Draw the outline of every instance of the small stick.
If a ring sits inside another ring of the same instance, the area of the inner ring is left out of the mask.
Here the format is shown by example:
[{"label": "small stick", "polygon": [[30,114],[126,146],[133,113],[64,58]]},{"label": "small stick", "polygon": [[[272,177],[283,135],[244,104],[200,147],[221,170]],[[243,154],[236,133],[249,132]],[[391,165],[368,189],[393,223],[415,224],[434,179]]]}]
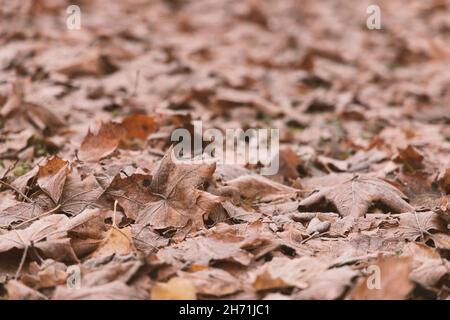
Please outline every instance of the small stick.
[{"label": "small stick", "polygon": [[0,180],[0,183],[16,192],[22,196],[25,199],[31,203],[35,202],[26,195],[22,192],[13,186],[2,180]]},{"label": "small stick", "polygon": [[60,204],[58,205],[52,209],[34,217],[23,222],[14,227],[14,229],[16,229],[22,226],[27,223],[31,222],[49,214],[50,214],[58,210],[61,206]]}]

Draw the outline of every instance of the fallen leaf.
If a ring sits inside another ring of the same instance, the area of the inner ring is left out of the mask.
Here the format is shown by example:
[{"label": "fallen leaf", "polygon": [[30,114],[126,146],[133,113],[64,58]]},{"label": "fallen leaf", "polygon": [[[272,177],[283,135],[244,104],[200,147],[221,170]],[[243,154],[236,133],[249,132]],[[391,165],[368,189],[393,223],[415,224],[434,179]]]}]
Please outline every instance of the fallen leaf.
[{"label": "fallen leaf", "polygon": [[300,202],[299,209],[309,209],[314,206],[323,205],[325,201],[331,202],[342,216],[346,216],[350,215],[356,217],[364,215],[372,204],[378,200],[396,212],[409,212],[415,210],[403,199],[407,198],[398,189],[380,179],[360,176],[355,176],[354,178],[332,186],[322,188],[305,199]]},{"label": "fallen leaf", "polygon": [[83,288],[76,290],[69,288],[61,286],[57,287],[54,294],[52,298],[54,300],[141,300],[145,298],[142,293],[136,291],[136,289],[128,286],[122,282],[118,281],[114,281],[112,282],[88,288]]},{"label": "fallen leaf", "polygon": [[304,300],[306,299],[311,300],[333,300],[342,298],[351,284],[352,279],[358,275],[358,271],[353,270],[349,267],[343,267],[339,268],[333,268],[317,274],[309,280],[309,287],[298,292],[294,298]]},{"label": "fallen leaf", "polygon": [[411,241],[415,241],[419,238],[423,238],[428,235],[430,235],[430,231],[435,231],[448,232],[447,223],[437,214],[431,211],[426,212],[410,212],[399,215],[399,227],[396,233],[401,237],[407,239]]},{"label": "fallen leaf", "polygon": [[253,276],[252,285],[256,290],[265,290],[277,288],[281,288],[294,287],[304,289],[308,287],[308,281],[316,274],[324,272],[327,268],[327,264],[317,259],[305,256],[300,258],[293,259],[285,258],[275,258],[256,270]]},{"label": "fallen leaf", "polygon": [[7,296],[9,300],[47,300],[47,297],[39,292],[31,288],[16,280],[10,280],[6,285],[6,290],[8,294],[8,296]]},{"label": "fallen leaf", "polygon": [[100,245],[91,255],[91,257],[99,257],[99,256],[115,254],[121,255],[125,255],[131,252],[133,248],[131,237],[131,227],[127,227],[120,229],[116,227],[111,227]]},{"label": "fallen leaf", "polygon": [[55,204],[59,203],[60,198],[62,194],[64,185],[69,171],[69,163],[63,160],[58,157],[54,156],[48,160],[46,164],[42,166],[39,166],[39,170],[38,174],[37,183],[42,190],[51,197]]},{"label": "fallen leaf", "polygon": [[434,249],[419,243],[409,243],[403,248],[402,252],[407,256],[409,256],[413,259],[412,267],[412,271],[410,275],[410,279],[426,288],[431,289],[439,283],[443,278],[449,274],[450,270],[450,263],[446,260],[441,258],[438,252]]},{"label": "fallen leaf", "polygon": [[227,186],[228,185],[237,189],[241,195],[241,196],[249,199],[253,199],[257,198],[261,201],[272,201],[280,198],[293,197],[298,193],[298,190],[273,181],[261,176],[257,175],[245,175],[232,180],[227,181]]},{"label": "fallen leaf", "polygon": [[128,116],[122,121],[122,125],[126,131],[126,138],[128,139],[137,138],[143,140],[147,138],[149,134],[154,133],[157,129],[157,124],[153,118],[149,116],[141,114],[134,114],[129,116]]},{"label": "fallen leaf", "polygon": [[181,265],[187,263],[207,266],[211,261],[231,261],[243,265],[250,265],[252,255],[241,248],[242,244],[241,245],[242,238],[234,236],[230,237],[218,235],[213,235],[208,237],[198,237],[187,239],[179,244],[161,249],[157,254],[157,255],[160,260],[170,264]]},{"label": "fallen leaf", "polygon": [[170,279],[167,283],[156,283],[154,287],[152,288],[151,297],[152,300],[196,300],[196,290],[194,284],[189,280],[183,278],[175,277]]},{"label": "fallen leaf", "polygon": [[204,225],[203,220],[211,210],[221,202],[222,198],[211,194],[197,188],[210,179],[215,169],[215,164],[177,164],[172,161],[172,147],[166,154],[162,160],[153,178],[149,187],[149,192],[152,196],[152,200],[147,203],[139,212],[135,223],[142,228],[149,226],[155,229],[164,229],[168,228],[185,229],[185,232],[202,229]]},{"label": "fallen leaf", "polygon": [[80,160],[90,162],[94,162],[108,156],[115,151],[119,144],[122,138],[125,136],[126,132],[122,125],[117,123],[109,122],[107,123],[102,123],[98,132],[94,134],[89,131],[81,144],[80,149],[79,156]]},{"label": "fallen leaf", "polygon": [[190,273],[186,272],[178,272],[178,276],[184,279],[189,280],[193,284],[198,295],[202,295],[218,297],[226,296],[237,292],[242,289],[239,280],[234,277],[229,273],[221,269],[213,268],[209,268],[199,271]]},{"label": "fallen leaf", "polygon": [[380,288],[378,289],[368,285],[370,276],[361,279],[351,292],[349,296],[353,299],[358,300],[395,300],[404,299],[408,297],[414,287],[414,285],[409,278],[412,266],[411,265],[412,262],[410,258],[386,257],[388,258],[382,258],[377,261],[373,265],[379,268],[380,274],[374,272],[371,277],[380,277]]},{"label": "fallen leaf", "polygon": [[68,175],[62,191],[60,202],[60,210],[73,216],[80,214],[86,209],[93,206],[100,197],[105,191],[97,180],[93,175],[89,175],[83,179],[81,177],[77,169],[75,167]]}]

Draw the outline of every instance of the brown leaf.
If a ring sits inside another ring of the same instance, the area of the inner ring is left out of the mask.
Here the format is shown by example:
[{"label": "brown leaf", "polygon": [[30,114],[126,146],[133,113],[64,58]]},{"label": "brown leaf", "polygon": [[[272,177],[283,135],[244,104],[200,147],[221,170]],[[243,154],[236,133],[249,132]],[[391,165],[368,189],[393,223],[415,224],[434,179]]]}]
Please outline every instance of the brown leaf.
[{"label": "brown leaf", "polygon": [[424,167],[423,161],[424,157],[417,149],[410,145],[408,145],[407,148],[398,148],[399,155],[395,158],[395,161],[402,163],[410,170],[416,170],[420,169]]},{"label": "brown leaf", "polygon": [[6,289],[8,294],[8,296],[7,296],[9,300],[47,300],[47,297],[38,291],[35,290],[29,287],[18,281],[14,280],[10,280],[6,285]]},{"label": "brown leaf", "polygon": [[399,227],[396,233],[401,237],[407,239],[411,241],[415,241],[419,238],[423,238],[427,235],[430,235],[429,231],[435,231],[448,232],[447,225],[446,221],[437,214],[431,211],[426,212],[410,212],[399,215]]},{"label": "brown leaf", "polygon": [[194,285],[191,280],[176,277],[171,279],[166,283],[157,282],[153,288],[152,287],[151,298],[153,300],[196,300],[196,290]]},{"label": "brown leaf", "polygon": [[241,106],[246,105],[251,106],[262,113],[274,117],[278,116],[282,113],[280,108],[258,95],[252,92],[246,91],[242,91],[230,89],[219,89],[215,101],[215,105],[222,109],[225,109],[236,106]]},{"label": "brown leaf", "polygon": [[12,93],[7,100],[0,110],[0,114],[2,117],[6,117],[19,108],[22,104],[24,99],[23,84],[16,82],[12,84]]},{"label": "brown leaf", "polygon": [[34,218],[39,215],[44,213],[45,211],[35,203],[19,202],[7,208],[0,211],[0,226],[11,226],[12,224],[22,222],[26,220]]},{"label": "brown leaf", "polygon": [[146,115],[140,114],[135,114],[128,116],[122,121],[122,125],[126,131],[126,139],[139,138],[137,139],[145,140],[149,135],[157,130],[157,124],[154,119],[154,118]]},{"label": "brown leaf", "polygon": [[115,281],[93,287],[83,288],[76,290],[72,289],[65,286],[58,286],[52,298],[54,300],[138,300],[145,299],[145,297],[142,293],[120,281]]},{"label": "brown leaf", "polygon": [[215,164],[177,164],[172,161],[172,149],[171,147],[162,160],[151,182],[149,190],[152,196],[152,200],[147,203],[139,212],[135,223],[143,228],[149,226],[155,229],[164,229],[168,228],[185,229],[185,231],[202,229],[204,225],[203,220],[212,209],[222,201],[222,198],[198,189],[204,183],[211,177],[215,169]]},{"label": "brown leaf", "polygon": [[[4,234],[0,234],[0,253],[5,253],[15,248],[20,250],[25,251],[32,246],[40,251],[43,256],[57,260],[72,261],[78,261],[77,254],[80,255],[83,251],[83,246],[81,244],[88,242],[92,239],[103,238],[102,230],[92,222],[97,218],[99,218],[100,212],[94,211],[90,211],[79,215],[71,219],[61,214],[55,214],[43,217],[39,220],[33,222],[29,227],[19,230],[12,230]],[[87,226],[90,226],[94,234],[89,234]],[[97,246],[100,241],[96,241],[93,246]],[[88,236],[92,236],[90,240]]]},{"label": "brown leaf", "polygon": [[59,200],[62,194],[64,185],[69,171],[69,165],[68,161],[65,161],[56,156],[51,157],[44,166],[39,166],[39,169],[37,183],[42,190],[51,197],[55,204],[59,203]]},{"label": "brown leaf", "polygon": [[438,177],[438,181],[440,186],[445,192],[450,193],[450,168],[442,169]]},{"label": "brown leaf", "polygon": [[85,265],[81,265],[81,288],[77,289],[70,288],[66,285],[58,286],[55,291],[52,297],[53,300],[125,300],[148,299],[148,288],[136,286],[132,283],[131,279],[139,270],[142,264],[138,261],[131,260],[119,262],[113,261],[105,265],[92,267]]},{"label": "brown leaf", "polygon": [[231,186],[237,189],[242,196],[249,199],[254,199],[258,197],[260,201],[272,201],[281,198],[291,197],[295,196],[298,192],[298,190],[273,181],[261,176],[257,175],[245,175],[229,181],[227,181],[227,185]]},{"label": "brown leaf", "polygon": [[184,263],[208,266],[211,261],[230,261],[238,263],[242,265],[250,265],[252,255],[242,249],[241,248],[241,242],[243,239],[239,237],[231,237],[216,235],[211,235],[213,236],[205,237],[200,236],[193,238],[187,239],[179,244],[161,249],[157,254],[157,255],[160,260],[170,264],[179,265],[186,264]]},{"label": "brown leaf", "polygon": [[423,287],[431,289],[439,283],[439,281],[449,274],[450,270],[450,263],[446,260],[441,258],[438,252],[434,249],[419,243],[408,243],[402,250],[406,256],[410,256],[413,260],[412,269],[410,276],[411,280],[422,285]]},{"label": "brown leaf", "polygon": [[230,294],[235,293],[241,290],[241,286],[239,280],[234,277],[229,273],[221,269],[213,268],[208,268],[200,271],[189,273],[180,271],[177,275],[183,279],[186,279],[192,282],[195,287],[196,291],[199,295],[202,295],[218,297],[225,296]]},{"label": "brown leaf", "polygon": [[308,287],[308,280],[313,276],[326,270],[328,266],[327,264],[317,259],[305,256],[300,258],[293,259],[285,258],[275,258],[257,269],[253,274],[252,286],[257,290],[262,290],[293,287],[304,289]]},{"label": "brown leaf", "polygon": [[[368,285],[369,278],[362,278],[354,288],[350,294],[350,298],[358,300],[398,300],[407,298],[414,286],[409,277],[411,270],[411,258],[388,257],[379,259],[374,265],[380,268],[380,289],[374,288]],[[374,274],[370,276],[376,276],[375,272]]]},{"label": "brown leaf", "polygon": [[66,283],[67,275],[66,271],[67,267],[64,263],[58,262],[51,259],[43,260],[39,265],[37,262],[31,262],[29,268],[29,273],[22,275],[21,280],[27,285],[35,289],[50,288],[54,287],[58,285],[62,285]]},{"label": "brown leaf", "polygon": [[62,211],[71,215],[77,215],[84,211],[87,208],[93,205],[100,197],[103,194],[104,190],[93,175],[89,175],[83,179],[81,178],[79,173],[75,167],[67,177],[62,193],[60,202]]},{"label": "brown leaf", "polygon": [[23,108],[27,111],[27,116],[30,122],[32,123],[41,130],[48,128],[54,130],[61,129],[65,125],[63,121],[56,115],[46,108],[38,104],[28,102],[23,104]]},{"label": "brown leaf", "polygon": [[59,67],[54,71],[64,74],[71,78],[81,77],[86,76],[97,76],[114,73],[118,70],[118,67],[112,62],[110,57],[101,53],[100,50],[94,50],[68,60],[64,65]]},{"label": "brown leaf", "polygon": [[331,202],[342,216],[346,216],[350,215],[356,217],[364,215],[372,204],[377,201],[381,202],[396,212],[409,212],[415,210],[404,200],[406,197],[403,193],[391,185],[381,179],[361,176],[356,176],[353,178],[332,186],[322,188],[305,199],[300,202],[299,209],[308,209],[314,206],[323,205],[325,200]]},{"label": "brown leaf", "polygon": [[312,277],[309,282],[309,287],[301,291],[295,295],[295,299],[326,300],[332,300],[341,298],[351,284],[351,280],[359,273],[357,271],[353,270],[349,267],[343,267],[339,268],[333,268],[317,274]]},{"label": "brown leaf", "polygon": [[151,175],[139,174],[136,173],[122,178],[120,174],[116,175],[105,192],[106,195],[111,197],[118,202],[118,203],[123,209],[128,218],[135,220],[141,209],[145,207],[147,203],[152,201],[156,198],[151,192],[150,186],[153,178]]},{"label": "brown leaf", "polygon": [[102,123],[100,128],[96,134],[92,134],[90,130],[84,139],[80,146],[79,159],[83,161],[94,162],[108,156],[115,151],[119,144],[122,138],[125,136],[126,132],[122,125],[117,123],[109,122],[107,123]]},{"label": "brown leaf", "polygon": [[91,257],[96,257],[114,254],[121,255],[125,255],[133,251],[133,246],[131,238],[131,227],[128,226],[121,229],[116,227],[112,227],[107,233],[105,237],[100,245],[91,255]]}]

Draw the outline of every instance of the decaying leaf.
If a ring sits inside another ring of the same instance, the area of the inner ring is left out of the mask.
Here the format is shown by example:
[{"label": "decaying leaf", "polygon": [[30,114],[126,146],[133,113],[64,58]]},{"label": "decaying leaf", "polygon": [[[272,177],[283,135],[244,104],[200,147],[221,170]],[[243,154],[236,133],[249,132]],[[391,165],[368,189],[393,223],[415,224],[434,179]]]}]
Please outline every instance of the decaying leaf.
[{"label": "decaying leaf", "polygon": [[114,152],[119,145],[121,139],[125,136],[126,132],[122,125],[117,123],[110,122],[106,123],[102,123],[97,133],[92,133],[90,130],[81,144],[80,149],[79,156],[80,160],[85,161],[97,161],[109,155]]},{"label": "decaying leaf", "polygon": [[196,300],[196,290],[194,284],[189,279],[175,277],[171,279],[166,283],[158,283],[152,288],[151,299],[154,300]]},{"label": "decaying leaf", "polygon": [[145,140],[148,136],[150,134],[156,131],[157,127],[157,123],[155,121],[152,117],[140,114],[135,114],[127,117],[122,121],[122,125],[126,131],[126,138],[129,139],[137,138],[143,140]]},{"label": "decaying leaf", "polygon": [[381,258],[372,265],[376,267],[370,269],[372,273],[366,278],[362,278],[354,288],[350,294],[351,299],[378,300],[392,300],[405,299],[411,292],[414,287],[414,285],[410,279],[411,265],[411,259],[409,258],[387,257],[389,258]]},{"label": "decaying leaf", "polygon": [[414,210],[404,199],[407,198],[398,189],[380,179],[361,176],[355,176],[354,178],[332,186],[323,188],[316,192],[300,202],[299,207],[307,209],[316,206],[322,205],[328,201],[334,205],[342,216],[346,216],[350,215],[356,217],[366,214],[370,206],[376,202],[381,202],[396,212],[410,212]]},{"label": "decaying leaf", "polygon": [[215,169],[215,164],[203,164],[195,165],[174,163],[172,159],[172,149],[169,150],[162,160],[149,186],[149,192],[152,196],[152,200],[145,204],[143,208],[139,211],[136,221],[137,227],[145,228],[146,226],[150,226],[155,229],[177,228],[178,229],[197,230],[202,228],[204,219],[210,211],[223,200],[219,197],[211,194],[198,188],[211,177]]},{"label": "decaying leaf", "polygon": [[133,249],[131,237],[131,228],[127,227],[120,229],[116,227],[112,227],[107,233],[105,237],[100,245],[91,255],[91,257],[95,257],[114,254],[121,255],[125,255],[131,252]]},{"label": "decaying leaf", "polygon": [[58,203],[63,191],[64,183],[65,185],[66,178],[69,172],[69,166],[68,162],[61,159],[57,157],[52,157],[44,166],[40,166],[39,169],[37,183],[41,189],[49,195],[55,203]]},{"label": "decaying leaf", "polygon": [[308,287],[308,282],[311,278],[319,273],[323,272],[328,268],[327,264],[317,259],[305,257],[295,259],[281,258],[275,258],[258,269],[253,276],[252,286],[257,290],[265,290],[277,288],[295,287],[300,289],[304,289]]},{"label": "decaying leaf", "polygon": [[212,236],[210,237],[198,237],[190,239],[187,239],[181,243],[174,246],[161,249],[157,254],[159,259],[167,263],[178,265],[187,263],[207,266],[211,261],[229,261],[244,265],[250,265],[252,255],[241,248],[241,238],[223,236],[225,237],[221,238],[220,236]]},{"label": "decaying leaf", "polygon": [[[68,28],[77,27],[78,11],[65,0],[1,1],[0,18],[0,299],[230,299],[234,300],[357,299],[449,299],[450,204],[450,122],[449,27],[450,1],[382,1],[381,32],[369,29],[377,24],[375,15],[364,16],[367,4],[356,0],[330,1],[203,0],[113,1],[75,1],[81,9],[81,31],[60,27],[61,14],[68,10]],[[272,175],[263,175],[268,154],[275,155],[271,164]],[[212,151],[216,159],[203,160]]]},{"label": "decaying leaf", "polygon": [[261,176],[257,175],[248,175],[246,176],[242,176],[232,180],[227,181],[227,185],[236,188],[239,192],[241,196],[249,199],[253,199],[257,198],[261,201],[268,201],[275,200],[278,198],[295,197],[298,190],[281,184],[270,180]]},{"label": "decaying leaf", "polygon": [[420,238],[425,238],[425,236],[430,235],[430,231],[435,231],[448,232],[447,223],[437,214],[431,211],[426,212],[410,212],[400,215],[399,218],[400,219],[398,233],[400,237],[407,239],[411,241],[414,241]]},{"label": "decaying leaf", "polygon": [[227,272],[221,269],[211,268],[201,270],[199,271],[190,273],[184,272],[179,272],[178,274],[182,279],[186,279],[192,282],[195,287],[197,294],[209,296],[219,297],[229,295],[241,290],[242,289],[239,280],[237,279]]}]

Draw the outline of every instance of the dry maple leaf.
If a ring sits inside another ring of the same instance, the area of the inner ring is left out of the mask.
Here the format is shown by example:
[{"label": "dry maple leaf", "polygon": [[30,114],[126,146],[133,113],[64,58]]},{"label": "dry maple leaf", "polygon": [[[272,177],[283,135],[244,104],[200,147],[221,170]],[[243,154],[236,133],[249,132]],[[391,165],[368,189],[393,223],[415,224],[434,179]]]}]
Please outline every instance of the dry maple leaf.
[{"label": "dry maple leaf", "polygon": [[57,204],[59,201],[63,191],[63,187],[70,169],[68,161],[65,161],[56,156],[50,158],[44,166],[39,166],[39,169],[37,183],[42,190]]},{"label": "dry maple leaf", "polygon": [[181,278],[190,280],[194,285],[197,293],[204,295],[218,297],[225,296],[236,292],[241,290],[242,286],[239,280],[224,270],[216,268],[209,268],[195,272],[188,273],[188,272],[179,271],[178,274]]},{"label": "dry maple leaf", "polygon": [[153,117],[141,114],[134,114],[125,118],[122,122],[123,127],[126,129],[127,133],[126,135],[127,139],[137,138],[143,140],[147,138],[149,134],[154,133],[157,129],[157,124]]},{"label": "dry maple leaf", "polygon": [[354,270],[350,267],[346,266],[346,267],[327,269],[326,271],[315,274],[309,281],[309,287],[301,291],[295,295],[295,299],[306,300],[304,299],[323,300],[332,300],[341,298],[351,284],[352,279],[358,275],[358,271]]},{"label": "dry maple leaf", "polygon": [[410,212],[403,214],[399,216],[399,228],[395,232],[396,235],[400,237],[411,241],[415,241],[419,238],[423,239],[425,235],[432,236],[431,231],[440,231],[445,233],[448,232],[447,224],[445,220],[440,217],[437,213],[430,211],[425,212]]},{"label": "dry maple leaf", "polygon": [[83,161],[94,162],[99,160],[109,155],[114,152],[119,145],[122,138],[126,135],[126,131],[121,124],[110,122],[106,123],[102,123],[100,128],[96,134],[93,134],[89,129],[88,133],[81,144],[79,152],[79,159]]},{"label": "dry maple leaf", "polygon": [[162,160],[150,184],[148,192],[152,195],[152,199],[139,212],[135,223],[141,227],[150,226],[155,229],[160,229],[173,228],[180,229],[184,228],[196,230],[201,229],[204,225],[203,221],[205,216],[217,205],[222,201],[222,198],[198,189],[201,185],[210,179],[215,169],[215,163],[209,164],[185,164],[173,163],[172,156],[173,149],[171,147]]},{"label": "dry maple leaf", "polygon": [[407,148],[398,148],[398,155],[393,159],[397,162],[402,163],[406,166],[408,170],[412,171],[416,170],[421,169],[424,167],[423,161],[424,157],[417,149],[410,145],[408,145]]},{"label": "dry maple leaf", "polygon": [[62,226],[67,222],[68,218],[63,215],[50,215],[35,222],[28,228],[21,230],[13,230],[0,236],[0,252],[5,252],[15,248],[20,249],[24,249],[32,243],[38,246],[41,241],[58,238],[62,235],[59,231]]},{"label": "dry maple leaf", "polygon": [[405,201],[406,197],[403,193],[388,183],[378,178],[358,176],[353,178],[329,187],[325,187],[314,193],[299,203],[299,210],[307,209],[320,204],[325,200],[332,203],[342,216],[351,216],[358,217],[365,214],[370,206],[376,202],[380,202],[396,212],[400,213],[414,211],[414,208]]},{"label": "dry maple leaf", "polygon": [[120,255],[125,255],[133,251],[133,246],[131,238],[131,227],[125,227],[120,229],[114,225],[107,233],[105,237],[102,242],[96,250],[92,253],[90,257],[98,257],[102,256],[115,254]]},{"label": "dry maple leaf", "polygon": [[278,288],[296,287],[302,289],[308,288],[308,280],[313,276],[324,272],[328,267],[328,265],[319,259],[305,256],[297,259],[290,259],[286,257],[277,257],[263,265],[254,272],[253,271],[252,286],[257,290],[264,290]]},{"label": "dry maple leaf", "polygon": [[382,300],[380,299],[392,300],[405,299],[413,289],[414,285],[409,278],[412,260],[408,257],[388,257],[386,258],[380,258],[374,265],[379,268],[380,273],[371,275],[371,279],[375,282],[374,276],[378,276],[380,281],[380,288],[375,290],[367,284],[371,281],[369,278],[362,278],[354,288],[350,294],[351,299],[364,300]]},{"label": "dry maple leaf", "polygon": [[67,261],[76,261],[78,260],[70,244],[70,240],[67,236],[67,231],[65,228],[68,221],[67,217],[63,215],[50,215],[35,222],[27,228],[22,230],[13,230],[0,236],[0,253],[3,253],[15,248],[17,249],[24,250],[24,256],[26,256],[28,249],[32,246],[40,250],[46,257],[55,258],[55,259],[64,257]]},{"label": "dry maple leaf", "polygon": [[235,188],[239,191],[240,195],[246,198],[251,199],[259,198],[260,201],[272,201],[281,198],[291,197],[297,194],[298,190],[284,185],[258,175],[247,175],[245,176],[241,176],[233,180],[227,181],[227,185]]},{"label": "dry maple leaf", "polygon": [[89,175],[83,179],[81,178],[79,173],[75,167],[67,177],[60,199],[60,210],[71,215],[77,215],[84,211],[88,207],[93,205],[102,194],[103,194],[104,190],[93,175]]},{"label": "dry maple leaf", "polygon": [[93,267],[88,267],[83,263],[82,270],[83,277],[82,282],[82,286],[79,290],[74,290],[66,285],[58,286],[53,294],[52,299],[57,300],[101,300],[148,299],[149,294],[146,288],[140,288],[129,285],[130,280],[137,272],[141,266],[141,263],[137,261],[127,261],[120,263],[112,262],[104,265]]},{"label": "dry maple leaf", "polygon": [[19,202],[11,206],[0,211],[0,227],[9,226],[15,223],[22,222],[27,220],[32,219],[44,213],[45,211],[35,203]]},{"label": "dry maple leaf", "polygon": [[410,256],[413,260],[412,265],[412,271],[410,275],[410,279],[426,288],[431,288],[437,285],[441,279],[450,273],[450,261],[441,258],[437,250],[422,243],[417,243],[411,242],[406,244],[402,251],[406,256]]},{"label": "dry maple leaf", "polygon": [[186,240],[174,246],[163,248],[156,254],[160,260],[173,265],[184,265],[185,263],[206,266],[212,261],[232,261],[244,265],[249,265],[251,261],[252,255],[241,248],[242,245],[240,237],[232,237],[225,235],[217,235],[209,237],[200,236]]},{"label": "dry maple leaf", "polygon": [[103,233],[102,224],[96,223],[95,219],[103,220],[99,211],[87,211],[71,219],[66,216],[61,214],[55,214],[43,217],[24,229],[10,231],[0,235],[0,253],[4,253],[14,249],[24,250],[24,256],[31,246],[39,250],[43,256],[57,260],[74,261],[78,261],[77,256],[83,255],[86,251],[96,247],[100,243]]},{"label": "dry maple leaf", "polygon": [[152,175],[140,174],[136,173],[126,177],[123,177],[119,174],[115,176],[105,192],[105,195],[113,198],[120,206],[124,211],[128,218],[135,220],[140,210],[145,207],[146,204],[154,200],[155,196],[151,192],[150,187],[152,179]]}]

